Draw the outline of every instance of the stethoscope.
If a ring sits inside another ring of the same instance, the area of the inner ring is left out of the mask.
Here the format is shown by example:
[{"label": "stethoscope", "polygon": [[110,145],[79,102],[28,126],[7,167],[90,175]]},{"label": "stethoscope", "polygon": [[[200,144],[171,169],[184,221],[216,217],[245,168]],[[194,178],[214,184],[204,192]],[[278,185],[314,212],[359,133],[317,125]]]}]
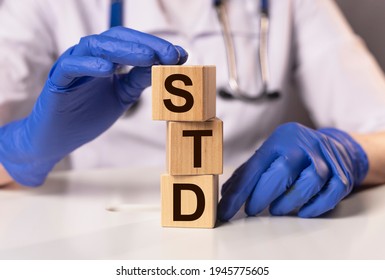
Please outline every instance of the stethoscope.
[{"label": "stethoscope", "polygon": [[[281,94],[277,91],[273,91],[269,90],[269,86],[270,78],[269,73],[268,50],[269,20],[269,0],[260,0],[260,24],[259,47],[258,53],[262,84],[262,88],[261,92],[255,95],[249,95],[240,89],[239,82],[235,47],[231,34],[231,30],[225,3],[228,0],[213,0],[213,4],[217,13],[220,25],[225,47],[229,78],[227,87],[220,88],[218,91],[218,95],[223,98],[228,100],[237,99],[249,102],[259,102],[277,99]],[[111,0],[110,27],[119,26],[123,25],[123,0]]]}]

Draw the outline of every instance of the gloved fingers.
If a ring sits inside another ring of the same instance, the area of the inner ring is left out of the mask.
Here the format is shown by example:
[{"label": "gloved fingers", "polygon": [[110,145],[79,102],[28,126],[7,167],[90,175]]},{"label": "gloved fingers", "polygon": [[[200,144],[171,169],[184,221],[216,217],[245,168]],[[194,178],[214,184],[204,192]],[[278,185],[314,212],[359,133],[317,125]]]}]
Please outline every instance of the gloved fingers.
[{"label": "gloved fingers", "polygon": [[153,48],[144,44],[130,41],[125,41],[107,36],[99,35],[90,35],[92,36],[83,37],[80,41],[78,45],[74,46],[71,55],[76,56],[92,56],[99,57],[117,64],[136,66],[150,66],[159,63],[159,58]]},{"label": "gloved fingers", "polygon": [[299,217],[306,218],[316,217],[325,213],[330,210],[334,209],[337,204],[349,193],[348,188],[338,176],[333,176],[323,189],[306,204],[299,210],[298,215]]},{"label": "gloved fingers", "polygon": [[181,65],[185,63],[188,59],[188,55],[187,51],[182,48],[181,46],[175,45],[176,48],[179,53],[179,60],[177,64],[177,65]]},{"label": "gloved fingers", "polygon": [[297,209],[301,207],[305,204],[315,195],[319,192],[329,179],[328,168],[325,163],[324,169],[320,171],[316,170],[312,164],[302,172],[299,177],[290,188],[286,192],[271,203],[270,208],[270,213],[273,215],[286,215]]},{"label": "gloved fingers", "polygon": [[235,215],[250,195],[259,179],[262,174],[274,160],[276,156],[272,152],[267,155],[258,150],[236,173],[234,179],[230,178],[229,181],[231,181],[226,188],[226,190],[222,193],[222,197],[218,205],[218,219],[222,221],[228,221]]},{"label": "gloved fingers", "polygon": [[256,215],[264,210],[273,201],[287,190],[302,171],[309,164],[306,158],[298,158],[290,160],[288,157],[282,156],[274,161],[267,170],[263,173],[252,192],[245,205],[245,212],[250,216]]},{"label": "gloved fingers", "polygon": [[231,177],[222,185],[221,192],[222,197],[226,191],[227,191],[228,187],[232,185],[232,182],[236,179],[243,168],[245,166],[246,162],[245,162],[237,168],[233,173]]},{"label": "gloved fingers", "polygon": [[145,45],[154,50],[161,64],[179,64],[181,57],[186,58],[185,51],[183,53],[181,47],[178,48],[169,42],[156,36],[131,29],[123,27],[114,27],[102,33],[101,35],[107,36],[118,39],[122,41],[136,43],[141,45]]},{"label": "gloved fingers", "polygon": [[113,72],[115,67],[113,63],[98,57],[82,56],[84,57],[69,56],[65,56],[57,62],[50,74],[50,79],[53,84],[58,87],[63,87],[67,86],[72,83],[75,78],[84,76],[101,77],[106,77],[110,76]]},{"label": "gloved fingers", "polygon": [[127,74],[118,76],[116,79],[116,84],[117,92],[121,101],[124,105],[130,104],[137,100],[140,96],[143,90],[151,85],[151,67],[135,67]]},{"label": "gloved fingers", "polygon": [[[178,46],[175,46],[178,50],[180,53],[180,59],[178,63],[178,65],[182,65],[183,64],[187,61],[188,57],[188,53],[182,48]],[[117,65],[117,70],[115,70],[115,74],[118,72],[126,74],[133,68],[130,66]],[[145,86],[148,87],[149,85]]]}]

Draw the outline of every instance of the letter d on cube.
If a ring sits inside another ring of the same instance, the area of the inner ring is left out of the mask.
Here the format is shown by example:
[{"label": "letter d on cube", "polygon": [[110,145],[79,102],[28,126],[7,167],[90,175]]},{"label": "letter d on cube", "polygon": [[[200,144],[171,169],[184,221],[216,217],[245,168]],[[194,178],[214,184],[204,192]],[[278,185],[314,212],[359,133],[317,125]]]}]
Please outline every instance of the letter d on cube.
[{"label": "letter d on cube", "polygon": [[167,227],[181,227],[204,228],[212,228],[215,226],[216,216],[216,211],[218,200],[218,175],[183,176],[174,176],[166,174],[163,174],[161,178],[162,214],[162,226]]}]

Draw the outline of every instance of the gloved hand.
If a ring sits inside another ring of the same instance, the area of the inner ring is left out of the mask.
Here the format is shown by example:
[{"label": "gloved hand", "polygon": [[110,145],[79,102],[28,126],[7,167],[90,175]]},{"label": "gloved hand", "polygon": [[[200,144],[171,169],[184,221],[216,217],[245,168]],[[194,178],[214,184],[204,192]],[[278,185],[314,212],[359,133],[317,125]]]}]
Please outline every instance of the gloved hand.
[{"label": "gloved hand", "polygon": [[222,187],[222,198],[218,206],[218,218],[223,221],[231,219],[245,202],[245,212],[251,216],[258,214],[270,205],[269,211],[273,215],[285,215],[298,210],[297,215],[306,218],[318,216],[332,209],[346,196],[352,191],[353,187],[359,185],[366,176],[368,169],[368,162],[367,157],[361,146],[354,141],[348,134],[339,130],[330,128],[316,131],[295,123],[288,123],[277,128],[252,157],[237,169],[232,176]]},{"label": "gloved hand", "polygon": [[[30,115],[24,119],[10,123],[0,129],[0,162],[14,179],[23,185],[36,186],[43,183],[47,175],[57,162],[75,149],[92,140],[109,128],[140,96],[141,92],[151,84],[151,66],[155,64],[183,64],[187,59],[187,54],[183,49],[157,37],[122,27],[115,27],[99,35],[93,35],[82,38],[79,43],[68,50],[60,57],[51,70],[45,85]],[[113,74],[118,65],[127,65],[134,66],[128,74]]]}]

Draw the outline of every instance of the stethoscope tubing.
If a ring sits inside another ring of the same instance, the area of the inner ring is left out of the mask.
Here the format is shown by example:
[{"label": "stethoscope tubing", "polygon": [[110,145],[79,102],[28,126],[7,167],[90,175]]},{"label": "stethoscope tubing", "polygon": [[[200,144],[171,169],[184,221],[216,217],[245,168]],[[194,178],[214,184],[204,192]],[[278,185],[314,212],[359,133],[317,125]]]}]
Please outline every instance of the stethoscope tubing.
[{"label": "stethoscope tubing", "polygon": [[[249,102],[257,102],[275,99],[281,95],[278,91],[269,91],[268,89],[270,78],[270,72],[268,60],[268,49],[269,19],[269,0],[260,0],[260,24],[259,51],[258,49],[262,84],[262,89],[261,93],[254,96],[247,95],[240,89],[239,80],[234,43],[230,33],[230,25],[226,10],[225,3],[226,0],[213,0],[213,4],[217,13],[220,24],[226,52],[226,58],[229,78],[228,85],[230,91],[224,88],[218,89],[219,96],[225,99],[238,99]],[[121,26],[123,25],[124,9],[124,0],[111,0],[110,23],[110,27]]]}]

